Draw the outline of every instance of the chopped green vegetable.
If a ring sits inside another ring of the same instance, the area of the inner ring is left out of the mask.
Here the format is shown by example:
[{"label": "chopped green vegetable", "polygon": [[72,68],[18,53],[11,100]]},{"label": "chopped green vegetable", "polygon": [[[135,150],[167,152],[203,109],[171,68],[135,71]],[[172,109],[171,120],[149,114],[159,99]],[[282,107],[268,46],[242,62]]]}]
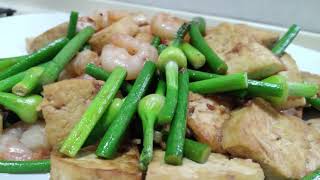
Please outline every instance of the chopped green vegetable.
[{"label": "chopped green vegetable", "polygon": [[21,56],[14,57],[4,58],[0,58],[0,72],[10,67],[15,64],[21,60],[26,58],[29,55],[25,55]]},{"label": "chopped green vegetable", "polygon": [[50,63],[45,69],[40,79],[41,79],[41,84],[44,85],[54,82],[58,77],[60,73],[64,68],[67,63],[74,57],[79,50],[87,41],[93,34],[95,32],[93,28],[91,27],[87,27],[82,30],[72,39],[68,42],[58,54],[54,57]]},{"label": "chopped green vegetable", "polygon": [[175,112],[176,108],[178,93],[178,74],[179,68],[176,63],[172,62],[168,62],[166,66],[166,88],[167,86],[166,95],[165,105],[162,109],[158,117],[159,121],[168,123],[171,122],[172,119]]},{"label": "chopped green vegetable", "polygon": [[239,73],[235,74],[232,74],[215,78],[204,80],[193,82],[189,84],[189,86],[190,90],[196,93],[204,94],[211,93],[215,93],[232,91],[236,90],[245,89],[248,87],[247,74],[245,73]]},{"label": "chopped green vegetable", "polygon": [[158,52],[158,54],[161,54],[163,50],[167,48],[168,46],[164,44],[160,44],[157,48]]},{"label": "chopped green vegetable", "polygon": [[188,43],[183,43],[181,46],[181,48],[186,56],[189,63],[196,69],[198,69],[204,65],[206,61],[205,56],[198,50]]},{"label": "chopped green vegetable", "polygon": [[22,72],[21,72],[8,78],[4,79],[0,81],[0,92],[8,92],[12,90],[12,87],[22,80],[24,77],[26,72],[24,71]]},{"label": "chopped green vegetable", "polygon": [[202,36],[199,29],[199,25],[198,22],[192,21],[189,33],[191,38],[191,44],[201,52],[206,58],[207,63],[213,72],[220,74],[224,74],[227,72],[228,68],[228,67],[224,61],[211,49],[205,40]]},{"label": "chopped green vegetable", "polygon": [[94,128],[91,132],[86,141],[84,144],[84,146],[90,145],[95,143],[101,138],[102,138],[108,128],[116,117],[120,111],[124,100],[119,98],[115,98],[110,105],[103,115],[97,123]]},{"label": "chopped green vegetable", "polygon": [[151,45],[155,47],[156,48],[160,45],[161,41],[160,37],[158,36],[154,36],[152,40]]},{"label": "chopped green vegetable", "polygon": [[311,106],[320,111],[320,99],[318,98],[306,98],[307,101]]},{"label": "chopped green vegetable", "polygon": [[1,72],[0,73],[0,80],[2,80],[21,72],[26,70],[32,67],[42,63],[49,60],[53,57],[67,44],[68,40],[69,39],[63,38],[55,41],[51,43],[45,47],[40,49],[34,53],[30,55],[29,55],[24,59],[19,60],[17,63],[8,68]]},{"label": "chopped green vegetable", "polygon": [[77,28],[78,16],[78,12],[72,11],[70,15],[68,28],[67,37],[68,39],[72,39],[75,36]]},{"label": "chopped green vegetable", "polygon": [[177,109],[175,113],[175,115],[170,127],[170,130],[167,142],[167,146],[165,154],[165,162],[169,164],[176,165],[181,165],[182,163],[183,154],[185,138],[186,128],[187,108],[188,104],[188,100],[189,88],[188,89],[189,81],[188,73],[185,68],[180,72],[179,79],[179,85],[178,102]]},{"label": "chopped green vegetable", "polygon": [[[277,84],[269,83],[260,81],[252,80],[248,79],[248,92],[244,90],[237,91],[237,96],[243,97],[247,95],[248,93],[249,92],[251,96],[259,96],[263,95],[276,96],[281,96],[283,92],[283,90],[281,86]],[[188,69],[189,76],[191,80],[196,81],[209,79],[223,76],[221,75],[204,72],[192,70]]]},{"label": "chopped green vegetable", "polygon": [[4,160],[0,160],[0,173],[19,174],[38,173],[46,173],[50,172],[50,160],[34,160],[20,161]]},{"label": "chopped green vegetable", "polygon": [[175,63],[178,67],[185,68],[187,67],[187,59],[183,52],[180,48],[173,46],[168,46],[167,48],[163,50],[161,54],[160,53],[158,61],[157,63],[158,67],[162,70],[166,70],[166,65],[170,62],[171,62]]},{"label": "chopped green vegetable", "polygon": [[308,174],[302,178],[300,179],[303,180],[319,180],[320,178],[320,169],[318,169]]},{"label": "chopped green vegetable", "polygon": [[27,123],[34,123],[38,118],[37,106],[42,102],[42,97],[38,95],[34,95],[26,97],[21,97],[10,93],[0,92],[0,104],[2,105],[6,108],[14,112],[18,115],[21,120]]},{"label": "chopped green vegetable", "polygon": [[[208,160],[209,156],[211,153],[211,148],[207,145],[187,138],[185,138],[183,152],[183,156],[193,161],[200,163],[204,163]],[[157,131],[156,130],[154,135],[157,136],[154,141],[157,143],[162,143],[162,141],[166,141],[168,136],[169,131],[168,133],[166,130],[161,132]]]},{"label": "chopped green vegetable", "polygon": [[139,161],[139,165],[140,169],[144,171],[147,169],[148,165],[152,160],[153,152],[153,142],[154,126],[158,115],[165,102],[165,98],[163,95],[155,94],[150,94],[141,99],[138,106],[138,112],[140,117],[142,121],[143,129],[143,148],[140,157]]},{"label": "chopped green vegetable", "polygon": [[88,64],[87,65],[85,69],[85,73],[93,77],[98,80],[103,80],[105,81],[110,75],[111,74],[102,68],[95,65],[95,64],[90,63]]},{"label": "chopped green vegetable", "polygon": [[[87,74],[93,77],[98,80],[102,80],[105,81],[110,75],[111,74],[102,68],[95,65],[95,64],[90,63],[88,64],[87,65],[85,71]],[[127,93],[131,90],[132,86],[131,84],[125,81],[122,85],[121,87],[122,91],[126,92]]]},{"label": "chopped green vegetable", "polygon": [[304,97],[312,97],[316,95],[318,91],[318,85],[316,84],[298,83],[293,82],[289,82],[288,84],[289,92],[289,96]]},{"label": "chopped green vegetable", "polygon": [[211,153],[211,149],[208,145],[200,143],[201,142],[194,141],[186,138],[184,142],[183,155],[187,158],[193,161],[200,163],[205,163],[208,159],[208,158]]},{"label": "chopped green vegetable", "polygon": [[178,83],[178,72],[179,68],[187,68],[187,59],[183,52],[179,47],[180,46],[185,35],[189,28],[189,24],[184,23],[179,29],[175,38],[170,46],[163,50],[159,56],[157,64],[160,69],[165,70],[166,78],[166,85],[167,87],[165,104],[160,113],[158,117],[159,121],[164,122],[170,122],[173,118],[175,111],[177,103]]},{"label": "chopped green vegetable", "polygon": [[142,70],[139,74],[131,90],[127,96],[121,107],[121,111],[120,112],[110,126],[100,143],[97,149],[96,153],[98,156],[110,159],[114,157],[119,145],[122,138],[130,122],[132,117],[136,111],[138,103],[146,91],[151,81],[156,68],[155,64],[151,61],[146,61]]},{"label": "chopped green vegetable", "polygon": [[280,56],[285,52],[285,50],[290,44],[298,34],[301,28],[295,24],[293,24],[288,30],[283,37],[279,38],[281,39],[277,41],[277,42],[272,49],[272,51],[275,55]]},{"label": "chopped green vegetable", "polygon": [[[4,79],[0,81],[0,92],[7,92],[11,91],[14,85],[15,85],[23,79],[26,73],[26,71],[22,71],[24,72],[21,72],[8,78]],[[51,62],[47,62],[45,63],[44,63],[38,66],[41,67],[45,67]]]},{"label": "chopped green vegetable", "polygon": [[39,66],[35,67],[33,67],[26,71],[26,72],[23,79],[12,88],[12,92],[17,95],[21,96],[25,96],[28,94],[39,84],[40,78],[44,70],[44,68]]},{"label": "chopped green vegetable", "polygon": [[289,92],[288,88],[288,84],[285,78],[286,77],[284,77],[280,75],[273,75],[261,81],[266,82],[280,85],[282,87],[283,91],[281,96],[276,96],[278,97],[272,96],[261,96],[265,99],[271,102],[271,104],[276,105],[274,106],[279,106],[287,101],[288,96]]},{"label": "chopped green vegetable", "polygon": [[155,93],[156,94],[158,94],[164,96],[165,94],[166,86],[165,82],[161,79],[159,79]]},{"label": "chopped green vegetable", "polygon": [[197,22],[199,27],[199,31],[200,31],[202,35],[205,35],[206,31],[206,23],[204,18],[200,17],[196,17],[192,19],[192,21]]},{"label": "chopped green vegetable", "polygon": [[115,96],[119,89],[126,76],[126,70],[121,67],[116,67],[113,71],[96,96],[90,104],[86,111],[65,140],[61,148],[60,147],[60,152],[70,157],[74,157],[83,145],[85,141],[94,127],[95,125],[102,116],[105,111],[108,107],[112,100]]}]

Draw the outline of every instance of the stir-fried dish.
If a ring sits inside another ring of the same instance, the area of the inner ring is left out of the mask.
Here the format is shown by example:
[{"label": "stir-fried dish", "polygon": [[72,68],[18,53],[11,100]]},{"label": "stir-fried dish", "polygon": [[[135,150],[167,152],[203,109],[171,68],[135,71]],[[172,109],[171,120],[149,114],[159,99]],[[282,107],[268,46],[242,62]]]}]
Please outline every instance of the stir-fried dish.
[{"label": "stir-fried dish", "polygon": [[320,119],[302,120],[305,108],[320,110],[319,88],[320,84],[320,75],[300,71],[294,59],[286,52],[286,48],[294,39],[300,30],[300,26],[292,25],[284,35],[240,24],[223,23],[216,26],[209,26],[202,17],[195,17],[191,20],[184,19],[165,13],[156,14],[151,17],[139,12],[131,12],[118,10],[98,11],[90,16],[78,17],[78,12],[72,12],[69,21],[58,25],[37,36],[27,39],[27,55],[0,59],[0,173],[50,173],[51,180],[118,179],[176,180],[183,179],[227,179],[237,180],[286,179],[316,179],[320,174],[317,170],[320,166]]}]

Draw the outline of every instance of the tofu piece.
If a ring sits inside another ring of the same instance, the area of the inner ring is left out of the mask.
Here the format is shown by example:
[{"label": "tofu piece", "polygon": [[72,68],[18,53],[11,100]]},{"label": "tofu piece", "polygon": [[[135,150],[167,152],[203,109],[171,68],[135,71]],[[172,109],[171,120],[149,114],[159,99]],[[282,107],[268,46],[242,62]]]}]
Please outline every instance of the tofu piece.
[{"label": "tofu piece", "polygon": [[[289,82],[297,82],[301,83],[303,82],[301,74],[295,61],[289,54],[284,54],[280,59],[283,64],[285,65],[286,69],[285,71],[282,71],[277,74],[284,76],[287,80]],[[287,109],[292,108],[301,107],[305,106],[306,102],[305,98],[303,97],[288,97],[288,98],[287,102],[276,108],[283,109]]]},{"label": "tofu piece", "polygon": [[213,152],[222,153],[226,152],[222,148],[221,144],[222,138],[222,126],[224,122],[230,118],[230,109],[226,106],[219,103],[212,98],[207,97],[197,94],[190,92],[189,95],[189,104],[187,120],[187,124],[194,134],[197,140],[210,146]]},{"label": "tofu piece", "polygon": [[223,134],[222,145],[225,150],[235,157],[249,158],[259,163],[263,168],[266,178],[274,180],[283,179],[299,179],[308,173],[320,167],[320,134],[305,124],[304,121],[293,116],[286,116],[280,113],[268,103],[260,98],[256,98],[246,106],[231,113],[231,119],[225,122],[223,128]]},{"label": "tofu piece", "polygon": [[102,84],[102,81],[91,80],[75,79],[65,80],[44,86],[43,94],[45,98],[41,104],[42,113],[46,123],[45,127],[45,131],[48,139],[49,144],[53,147],[59,145],[60,142],[67,136],[74,126],[80,119],[82,115],[85,111],[89,105],[91,101],[99,90]]},{"label": "tofu piece", "polygon": [[302,119],[303,117],[303,107],[299,107],[295,108],[292,108],[279,111],[285,115],[292,116],[294,116]]},{"label": "tofu piece", "polygon": [[273,46],[278,40],[280,36],[280,34],[276,32],[268,31],[270,30],[265,30],[257,28],[244,24],[237,24],[235,25],[239,32],[243,35],[247,34],[248,35],[252,36],[257,42],[263,45],[268,48],[272,48]]},{"label": "tofu piece", "polygon": [[100,53],[103,47],[110,42],[112,35],[117,34],[126,34],[132,36],[136,35],[139,31],[139,27],[131,17],[125,17],[98,32],[93,35],[89,41],[89,43],[94,51]]},{"label": "tofu piece", "polygon": [[310,119],[306,121],[306,124],[309,126],[315,128],[320,134],[320,118],[313,118],[315,119]]},{"label": "tofu piece", "polygon": [[45,46],[51,42],[58,39],[63,37],[66,36],[68,27],[68,23],[66,22],[61,24],[60,24],[48,30],[34,38],[31,38],[27,39],[27,52],[30,53],[31,53]]},{"label": "tofu piece", "polygon": [[222,24],[214,28],[204,37],[210,47],[225,61],[228,66],[227,74],[230,74],[242,72],[247,72],[250,79],[261,79],[277,73],[286,69],[279,59],[271,51],[259,43],[254,36],[243,32],[238,30],[238,29],[235,25],[227,24]]},{"label": "tofu piece", "polygon": [[62,156],[61,154],[55,153],[51,155],[51,164],[50,179],[53,180],[100,180],[104,179],[113,180],[142,180],[142,174],[138,167],[138,163],[139,153],[136,147],[132,148],[127,151],[123,153],[114,159],[110,160],[106,160],[98,158],[95,154],[93,150],[89,150],[81,152],[76,158],[71,158]]},{"label": "tofu piece", "polygon": [[264,176],[263,172],[259,164],[253,162],[249,159],[244,160],[239,158],[229,159],[225,156],[220,154],[212,153],[209,157],[208,161],[203,164],[199,164],[188,159],[184,158],[182,166],[174,166],[165,164],[164,160],[164,156],[165,152],[158,150],[154,152],[153,161],[149,165],[146,177],[146,180],[209,180],[207,179],[214,180],[263,180]]},{"label": "tofu piece", "polygon": [[279,38],[279,33],[266,30],[257,28],[243,24],[235,24],[225,23],[221,23],[217,27],[207,30],[206,34],[215,33],[215,31],[224,32],[231,32],[239,34],[240,37],[249,37],[253,39],[257,42],[269,48],[271,48],[274,44]]}]

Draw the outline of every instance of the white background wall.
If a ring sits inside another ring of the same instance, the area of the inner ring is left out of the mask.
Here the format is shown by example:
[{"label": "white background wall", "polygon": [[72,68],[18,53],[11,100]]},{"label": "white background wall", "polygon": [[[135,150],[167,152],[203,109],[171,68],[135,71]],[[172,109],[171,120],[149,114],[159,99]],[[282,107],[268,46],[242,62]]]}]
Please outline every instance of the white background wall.
[{"label": "white background wall", "polygon": [[200,12],[204,14],[223,16],[228,17],[259,22],[285,27],[287,27],[294,23],[298,24],[303,27],[303,30],[320,33],[320,0],[117,0],[120,1],[138,4],[151,5],[165,8],[183,10],[191,12]]}]

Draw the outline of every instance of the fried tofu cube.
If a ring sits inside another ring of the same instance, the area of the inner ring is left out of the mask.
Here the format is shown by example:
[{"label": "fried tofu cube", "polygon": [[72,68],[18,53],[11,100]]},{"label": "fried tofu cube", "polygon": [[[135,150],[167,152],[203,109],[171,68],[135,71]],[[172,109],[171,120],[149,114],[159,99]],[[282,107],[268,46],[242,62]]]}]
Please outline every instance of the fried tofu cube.
[{"label": "fried tofu cube", "polygon": [[314,129],[308,126],[300,119],[293,116],[286,116],[280,113],[268,103],[260,98],[256,98],[246,106],[232,112],[231,115],[231,119],[224,123],[222,145],[225,150],[235,157],[249,158],[259,163],[263,169],[267,179],[299,179],[308,173],[320,167],[320,134]]},{"label": "fried tofu cube", "polygon": [[212,153],[209,157],[208,161],[203,164],[199,164],[188,159],[184,158],[182,166],[174,166],[165,164],[164,159],[164,152],[159,150],[154,152],[153,160],[150,164],[146,176],[146,180],[210,180],[250,180],[263,180],[264,176],[263,172],[259,164],[253,162],[249,159],[238,159],[240,158],[229,159],[225,156],[220,154]]},{"label": "fried tofu cube", "polygon": [[78,154],[76,158],[71,158],[62,156],[61,154],[55,153],[51,155],[51,164],[50,179],[53,180],[100,180],[104,179],[113,180],[142,180],[142,173],[138,167],[138,163],[139,153],[137,147],[132,147],[125,152],[124,152],[114,159],[110,160],[105,160],[99,158],[95,155],[94,150],[83,150]]},{"label": "fried tofu cube", "polygon": [[46,123],[45,127],[45,131],[48,139],[49,144],[54,147],[58,145],[69,133],[77,122],[81,119],[81,117],[86,110],[90,103],[97,93],[102,85],[101,81],[92,80],[76,79],[72,79],[68,80],[65,80],[44,86],[43,95],[44,95],[44,99],[41,105],[41,109]]},{"label": "fried tofu cube", "polygon": [[224,122],[230,118],[230,109],[226,106],[214,100],[213,98],[205,97],[201,95],[190,92],[189,95],[189,110],[187,124],[194,134],[197,140],[201,142],[210,146],[213,152],[222,153],[226,152],[222,148],[221,142],[222,140],[222,126]]},{"label": "fried tofu cube", "polygon": [[257,37],[255,37],[254,33],[250,34],[250,31],[244,31],[239,29],[237,25],[226,24],[222,24],[212,29],[206,36],[205,39],[210,47],[223,59],[228,66],[227,74],[230,74],[242,72],[247,72],[249,77],[253,79],[261,79],[269,76],[279,72],[285,69],[283,65],[277,57],[268,49],[260,43]]},{"label": "fried tofu cube", "polygon": [[45,46],[51,42],[58,39],[66,36],[67,34],[68,27],[68,23],[66,22],[67,23],[63,23],[51,28],[34,38],[28,38],[27,41],[27,52],[30,53],[31,53]]}]

